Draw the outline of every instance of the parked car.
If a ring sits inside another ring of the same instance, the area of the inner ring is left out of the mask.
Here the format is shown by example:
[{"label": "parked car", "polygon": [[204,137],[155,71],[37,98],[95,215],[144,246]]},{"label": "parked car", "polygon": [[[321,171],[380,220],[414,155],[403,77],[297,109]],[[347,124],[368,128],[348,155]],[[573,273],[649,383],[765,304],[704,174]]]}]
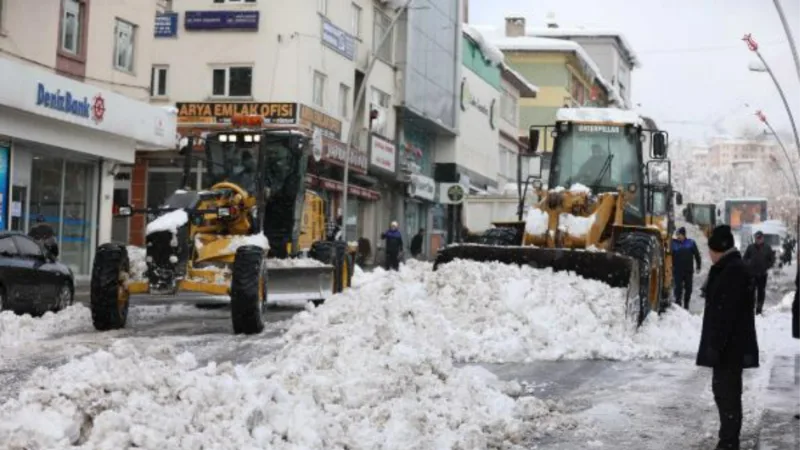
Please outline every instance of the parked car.
[{"label": "parked car", "polygon": [[2,231],[0,235],[0,310],[11,310],[18,314],[41,315],[48,311],[57,312],[71,305],[74,299],[74,277],[72,271],[65,265],[57,261],[50,251],[26,235],[16,231]]}]

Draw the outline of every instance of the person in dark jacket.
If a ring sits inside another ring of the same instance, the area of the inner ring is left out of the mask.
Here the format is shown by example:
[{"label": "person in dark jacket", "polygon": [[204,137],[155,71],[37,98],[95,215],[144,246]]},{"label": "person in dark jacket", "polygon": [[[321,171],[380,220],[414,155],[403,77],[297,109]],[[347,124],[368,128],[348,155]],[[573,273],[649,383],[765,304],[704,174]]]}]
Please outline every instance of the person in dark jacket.
[{"label": "person in dark jacket", "polygon": [[417,258],[422,252],[423,248],[423,242],[425,230],[424,228],[420,228],[418,232],[412,239],[410,246],[410,251],[413,258]]},{"label": "person in dark jacket", "polygon": [[758,231],[754,234],[755,242],[749,245],[746,250],[744,256],[744,261],[749,268],[755,284],[756,299],[755,314],[762,314],[764,302],[769,269],[773,267],[775,263],[775,256],[774,252],[770,246],[765,244],[763,233]]},{"label": "person in dark jacket", "polygon": [[398,228],[398,223],[394,221],[390,224],[390,228],[381,235],[381,238],[386,241],[385,250],[386,248],[385,269],[388,270],[398,270],[403,248],[403,243],[402,236]]},{"label": "person in dark jacket", "polygon": [[753,290],[750,273],[745,265],[739,252],[734,246],[734,240],[729,225],[720,225],[713,230],[708,240],[710,256],[713,264],[709,271],[702,329],[696,365],[713,369],[712,390],[720,418],[719,441],[716,450],[731,449],[738,450],[742,423],[742,381],[743,369],[759,368],[759,354],[753,309]]},{"label": "person in dark jacket", "polygon": [[57,257],[59,253],[57,242],[54,229],[50,225],[46,223],[46,218],[42,215],[38,215],[36,219],[36,223],[29,231],[28,236],[39,243],[55,257]]},{"label": "person in dark jacket", "polygon": [[684,227],[680,227],[677,231],[671,247],[672,252],[675,302],[683,306],[688,311],[692,293],[694,271],[700,272],[701,268],[701,259],[699,251],[695,241],[686,237],[686,231]]},{"label": "person in dark jacket", "polygon": [[800,339],[800,268],[798,268],[795,283],[796,288],[792,305],[792,332],[793,338]]}]

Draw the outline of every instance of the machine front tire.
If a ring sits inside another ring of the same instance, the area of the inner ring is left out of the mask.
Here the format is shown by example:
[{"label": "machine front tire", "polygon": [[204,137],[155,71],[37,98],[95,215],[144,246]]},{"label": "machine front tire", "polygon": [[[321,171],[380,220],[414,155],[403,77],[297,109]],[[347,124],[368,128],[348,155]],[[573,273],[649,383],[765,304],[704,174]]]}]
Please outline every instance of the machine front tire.
[{"label": "machine front tire", "polygon": [[249,245],[237,248],[232,270],[231,291],[231,314],[234,334],[258,334],[264,330],[264,315],[267,295],[266,268],[263,248],[256,246]]},{"label": "machine front tire", "polygon": [[[615,245],[615,251],[633,259],[638,273],[638,296],[633,292],[629,292],[629,296],[634,295],[634,299],[629,299],[626,309],[626,314],[639,328],[651,310],[650,300],[651,292],[656,292],[659,297],[661,289],[659,277],[652,279],[651,275],[655,269],[664,266],[659,264],[659,258],[658,243],[655,237],[646,233],[632,232],[622,236]],[[655,289],[651,289],[651,283],[655,283]]]},{"label": "machine front tire", "polygon": [[90,305],[93,324],[96,330],[101,331],[120,329],[125,327],[128,315],[130,294],[127,288],[127,282],[129,275],[129,260],[126,247],[119,244],[107,243],[100,246],[97,251],[94,260],[91,279]]}]

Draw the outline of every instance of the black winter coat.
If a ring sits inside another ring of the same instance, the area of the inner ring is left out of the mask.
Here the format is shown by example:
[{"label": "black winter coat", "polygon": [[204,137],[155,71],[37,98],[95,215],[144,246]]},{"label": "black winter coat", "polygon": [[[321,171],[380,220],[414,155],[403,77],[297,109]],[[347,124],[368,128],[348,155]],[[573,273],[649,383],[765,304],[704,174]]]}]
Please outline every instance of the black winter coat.
[{"label": "black winter coat", "polygon": [[800,266],[796,275],[795,286],[796,288],[794,298],[792,305],[792,334],[794,338],[800,339],[800,303],[799,299],[800,295]]},{"label": "black winter coat", "polygon": [[775,260],[775,254],[772,248],[765,243],[760,245],[753,243],[748,246],[743,257],[744,261],[749,268],[752,275],[763,275],[767,274],[768,270],[774,266]]},{"label": "black winter coat", "polygon": [[701,338],[696,363],[700,366],[722,368],[759,368],[759,352],[755,324],[753,286],[749,272],[738,251],[734,249],[725,255],[710,268],[706,291],[704,315]]}]

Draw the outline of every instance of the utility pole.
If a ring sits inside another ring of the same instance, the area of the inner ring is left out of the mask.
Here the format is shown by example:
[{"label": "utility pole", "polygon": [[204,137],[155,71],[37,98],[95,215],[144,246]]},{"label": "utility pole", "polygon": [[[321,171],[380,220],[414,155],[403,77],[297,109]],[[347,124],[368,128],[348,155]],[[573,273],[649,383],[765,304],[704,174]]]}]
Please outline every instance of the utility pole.
[{"label": "utility pole", "polygon": [[758,49],[758,45],[752,37],[751,34],[746,34],[743,39],[747,44],[749,49],[757,55],[763,66],[762,68],[750,66],[750,70],[756,72],[767,72],[770,76],[782,100],[790,121],[798,154],[800,154],[800,138],[791,108],[781,86],[770,67],[761,54]]},{"label": "utility pole", "polygon": [[[343,231],[341,236],[342,240],[347,240],[348,203],[350,154],[353,143],[357,120],[361,112],[361,104],[363,100],[370,75],[378,59],[377,53],[384,45],[393,33],[394,28],[403,14],[408,10],[413,0],[407,0],[402,6],[398,8],[386,31],[379,41],[377,46],[373,46],[373,50],[369,56],[369,63],[360,87],[356,96],[353,116],[348,130],[344,166],[342,204],[342,223]],[[369,120],[370,128],[371,133],[371,120]]]},{"label": "utility pole", "polygon": [[791,30],[783,10],[780,0],[773,0],[775,7],[781,21],[788,40],[789,45],[792,53],[796,71],[798,77],[798,81],[800,81],[800,55],[799,57],[796,45],[792,35]]}]

